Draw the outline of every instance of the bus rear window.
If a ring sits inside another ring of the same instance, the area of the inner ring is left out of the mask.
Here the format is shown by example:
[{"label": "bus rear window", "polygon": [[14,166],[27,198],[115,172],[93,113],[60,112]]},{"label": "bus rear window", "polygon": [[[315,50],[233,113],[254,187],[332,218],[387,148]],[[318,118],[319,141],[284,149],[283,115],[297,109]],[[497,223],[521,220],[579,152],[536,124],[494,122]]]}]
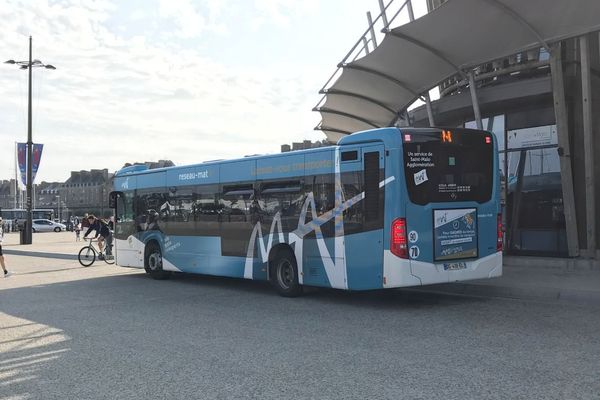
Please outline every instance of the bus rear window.
[{"label": "bus rear window", "polygon": [[454,130],[442,130],[403,132],[403,142],[404,168],[408,194],[411,202],[422,205],[434,202],[447,202],[474,201],[480,203],[486,202],[491,199],[494,175],[493,170],[494,151],[491,136],[488,132],[460,129]]}]

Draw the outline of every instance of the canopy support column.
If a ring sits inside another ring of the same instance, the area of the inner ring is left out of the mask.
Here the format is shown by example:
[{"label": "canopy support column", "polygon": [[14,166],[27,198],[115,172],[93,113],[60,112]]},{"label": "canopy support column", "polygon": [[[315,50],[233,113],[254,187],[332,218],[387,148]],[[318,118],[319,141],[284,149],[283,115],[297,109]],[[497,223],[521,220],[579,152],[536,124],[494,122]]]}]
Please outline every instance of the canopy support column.
[{"label": "canopy support column", "polygon": [[429,121],[429,125],[432,127],[435,126],[435,122],[429,93],[427,92],[424,96],[426,104],[426,108]]},{"label": "canopy support column", "polygon": [[584,150],[585,158],[586,222],[587,253],[590,258],[594,258],[596,254],[596,211],[594,165],[595,167],[594,152],[593,123],[592,104],[591,59],[589,40],[587,36],[582,36],[580,39],[582,90],[583,122]]},{"label": "canopy support column", "polygon": [[468,74],[470,91],[475,120],[479,130],[483,130],[483,126],[481,116],[479,105],[476,88],[475,86],[474,73],[472,70]]},{"label": "canopy support column", "polygon": [[570,257],[577,257],[579,254],[579,245],[574,193],[572,169],[569,136],[568,116],[565,93],[565,89],[562,60],[562,47],[560,42],[553,46],[550,54],[550,58],[552,85],[554,101],[554,107],[558,138],[562,188],[563,194],[563,204],[567,237],[568,253]]}]

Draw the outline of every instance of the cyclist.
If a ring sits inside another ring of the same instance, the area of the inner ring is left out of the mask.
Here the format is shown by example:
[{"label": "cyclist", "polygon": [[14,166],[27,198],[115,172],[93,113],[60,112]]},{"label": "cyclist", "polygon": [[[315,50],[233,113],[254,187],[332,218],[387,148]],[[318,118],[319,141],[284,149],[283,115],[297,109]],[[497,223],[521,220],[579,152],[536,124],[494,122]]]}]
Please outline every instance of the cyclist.
[{"label": "cyclist", "polygon": [[[98,239],[98,246],[101,252],[102,253],[105,240],[107,245],[107,249],[106,254],[110,256],[110,246],[112,242],[112,234],[106,222],[102,220],[97,218],[91,213],[87,218],[89,223],[89,227],[87,231],[84,235],[85,240],[92,230],[96,232],[96,236],[94,237]],[[100,256],[102,259],[102,254]]]}]

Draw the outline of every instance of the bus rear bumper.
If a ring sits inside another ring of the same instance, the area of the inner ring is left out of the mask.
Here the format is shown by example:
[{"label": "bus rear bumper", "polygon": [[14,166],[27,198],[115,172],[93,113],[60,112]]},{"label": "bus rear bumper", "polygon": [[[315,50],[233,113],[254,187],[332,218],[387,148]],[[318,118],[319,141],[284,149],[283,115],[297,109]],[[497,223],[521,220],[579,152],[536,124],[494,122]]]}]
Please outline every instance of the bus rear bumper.
[{"label": "bus rear bumper", "polygon": [[498,277],[502,275],[502,253],[498,252],[488,256],[476,260],[468,261],[463,261],[464,265],[464,269],[448,270],[447,267],[448,263],[429,263],[403,259],[397,257],[388,251],[384,251],[384,272],[383,287],[387,288],[416,286],[440,283],[444,283]]}]

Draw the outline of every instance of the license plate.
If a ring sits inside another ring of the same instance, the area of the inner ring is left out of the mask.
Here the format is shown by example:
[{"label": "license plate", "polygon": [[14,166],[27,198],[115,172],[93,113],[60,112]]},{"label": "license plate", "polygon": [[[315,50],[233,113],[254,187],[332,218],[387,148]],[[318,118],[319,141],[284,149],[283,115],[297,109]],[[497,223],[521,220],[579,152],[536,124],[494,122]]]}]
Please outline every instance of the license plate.
[{"label": "license plate", "polygon": [[444,264],[444,270],[459,270],[466,269],[467,267],[465,262],[458,262],[454,263],[450,263]]}]

